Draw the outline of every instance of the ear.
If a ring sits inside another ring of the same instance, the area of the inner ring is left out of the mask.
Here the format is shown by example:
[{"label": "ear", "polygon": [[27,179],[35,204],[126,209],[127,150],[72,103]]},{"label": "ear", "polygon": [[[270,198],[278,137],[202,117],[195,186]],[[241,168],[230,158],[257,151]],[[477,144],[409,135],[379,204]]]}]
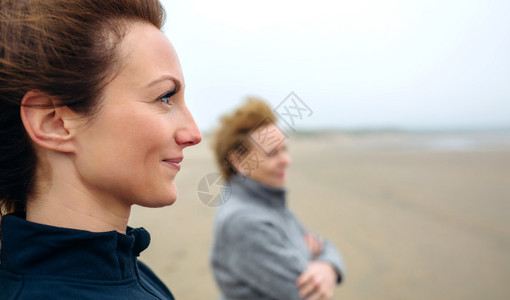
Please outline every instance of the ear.
[{"label": "ear", "polygon": [[236,158],[235,154],[231,152],[224,157],[224,164],[229,167],[233,169],[237,174],[240,166],[239,163],[239,162]]},{"label": "ear", "polygon": [[27,132],[33,141],[38,145],[44,148],[60,152],[69,153],[74,152],[73,138],[75,134],[73,127],[71,126],[72,121],[65,121],[70,120],[77,119],[77,114],[67,107],[63,106],[58,107],[55,98],[42,91],[31,90],[25,94],[22,100],[22,104],[20,108],[21,119]]},{"label": "ear", "polygon": [[246,168],[243,168],[243,165],[245,162],[249,154],[249,149],[248,152],[244,152],[237,150],[233,150],[235,151],[230,151],[226,156],[226,163],[228,164],[238,173],[245,176],[247,175]]}]

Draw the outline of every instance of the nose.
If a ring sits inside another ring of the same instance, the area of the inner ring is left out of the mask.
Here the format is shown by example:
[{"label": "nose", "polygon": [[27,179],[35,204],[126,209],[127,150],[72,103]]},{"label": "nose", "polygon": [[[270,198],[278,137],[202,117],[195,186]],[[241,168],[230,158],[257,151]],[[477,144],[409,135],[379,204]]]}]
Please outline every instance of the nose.
[{"label": "nose", "polygon": [[201,142],[202,138],[199,128],[195,122],[193,117],[187,107],[183,112],[185,117],[181,119],[182,125],[176,133],[175,139],[177,143],[184,148],[186,147],[195,145]]},{"label": "nose", "polygon": [[288,152],[285,150],[286,151],[282,151],[281,160],[281,164],[285,166],[286,167],[291,163],[291,159]]}]

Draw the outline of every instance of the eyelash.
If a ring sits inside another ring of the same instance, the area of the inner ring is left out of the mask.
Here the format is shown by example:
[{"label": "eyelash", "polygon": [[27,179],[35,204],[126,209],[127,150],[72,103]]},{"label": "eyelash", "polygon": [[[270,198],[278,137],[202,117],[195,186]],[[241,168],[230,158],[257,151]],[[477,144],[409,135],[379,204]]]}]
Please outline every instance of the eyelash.
[{"label": "eyelash", "polygon": [[174,89],[174,91],[168,92],[161,96],[156,99],[166,104],[170,105],[170,98],[177,93],[176,92]]}]

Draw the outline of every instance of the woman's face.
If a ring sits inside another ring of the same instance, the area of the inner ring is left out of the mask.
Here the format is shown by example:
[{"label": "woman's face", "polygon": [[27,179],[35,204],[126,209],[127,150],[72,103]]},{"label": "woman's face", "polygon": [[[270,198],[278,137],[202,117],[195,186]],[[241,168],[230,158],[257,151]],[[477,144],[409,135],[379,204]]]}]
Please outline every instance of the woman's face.
[{"label": "woman's face", "polygon": [[136,204],[148,207],[159,207],[172,204],[176,200],[177,192],[174,180],[180,168],[184,148],[198,144],[201,140],[201,135],[184,101],[184,80],[177,54],[169,41],[162,32],[152,25],[141,23],[134,23],[129,29],[120,46],[120,72],[104,89],[104,97],[100,100],[99,111],[77,136],[78,146],[75,156],[75,163],[78,177],[85,187],[87,192],[97,199],[127,205]]},{"label": "woman's face", "polygon": [[[275,124],[271,124],[266,127],[258,128],[253,135],[254,138],[250,141],[251,151],[246,157],[244,164],[240,166],[240,172],[254,180],[271,187],[280,188],[285,187],[287,166],[291,163],[287,150],[286,138],[283,133],[279,130]],[[267,146],[267,142],[275,141],[275,147],[270,147],[258,146],[265,143]]]}]

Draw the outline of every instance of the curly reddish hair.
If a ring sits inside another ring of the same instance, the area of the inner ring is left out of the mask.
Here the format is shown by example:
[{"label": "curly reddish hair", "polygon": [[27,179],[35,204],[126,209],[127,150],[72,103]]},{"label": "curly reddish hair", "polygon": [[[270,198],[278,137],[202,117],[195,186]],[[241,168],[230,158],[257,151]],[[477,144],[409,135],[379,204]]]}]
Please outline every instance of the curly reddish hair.
[{"label": "curly reddish hair", "polygon": [[273,124],[277,122],[277,118],[270,106],[262,99],[254,97],[247,97],[245,103],[232,112],[221,117],[219,126],[214,132],[211,145],[215,155],[216,162],[221,173],[227,181],[236,172],[232,165],[230,155],[233,152],[238,152],[251,149],[251,144],[249,141],[249,134],[256,128],[263,123],[269,124]]}]

